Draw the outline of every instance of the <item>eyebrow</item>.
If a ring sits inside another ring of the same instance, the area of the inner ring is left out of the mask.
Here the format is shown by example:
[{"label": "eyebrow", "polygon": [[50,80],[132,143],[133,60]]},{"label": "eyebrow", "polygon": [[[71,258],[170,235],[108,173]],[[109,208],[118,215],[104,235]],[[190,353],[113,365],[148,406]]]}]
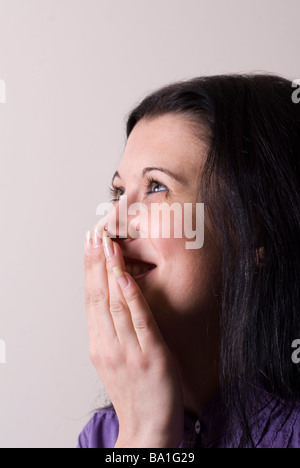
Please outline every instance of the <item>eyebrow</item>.
[{"label": "eyebrow", "polygon": [[[185,182],[184,181],[183,178],[166,168],[156,166],[154,167],[147,167],[143,169],[142,174],[143,178],[148,172],[154,171],[158,171],[162,172],[166,174],[173,179],[181,183]],[[118,171],[116,171],[113,176],[112,180],[112,184],[115,178],[116,177],[120,178],[121,180],[121,177]]]}]

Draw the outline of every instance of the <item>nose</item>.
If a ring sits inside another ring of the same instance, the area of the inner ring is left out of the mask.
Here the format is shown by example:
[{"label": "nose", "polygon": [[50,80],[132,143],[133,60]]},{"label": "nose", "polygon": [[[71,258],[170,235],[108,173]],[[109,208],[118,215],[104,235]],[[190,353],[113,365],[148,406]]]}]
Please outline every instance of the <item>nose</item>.
[{"label": "nose", "polygon": [[135,229],[132,229],[132,221],[136,216],[128,213],[128,201],[125,195],[118,201],[120,202],[113,204],[107,219],[106,229],[110,237],[114,238],[123,242],[129,242],[139,237],[139,229],[138,225]]}]

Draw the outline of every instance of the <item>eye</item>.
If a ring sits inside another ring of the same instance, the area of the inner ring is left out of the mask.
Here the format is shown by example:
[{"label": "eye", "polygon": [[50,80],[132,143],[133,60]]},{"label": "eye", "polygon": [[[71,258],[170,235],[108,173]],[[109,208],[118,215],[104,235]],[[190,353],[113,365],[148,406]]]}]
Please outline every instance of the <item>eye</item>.
[{"label": "eye", "polygon": [[[148,188],[146,194],[147,195],[160,192],[169,192],[169,190],[167,186],[157,181],[152,178],[147,178],[148,182]],[[110,194],[111,198],[110,201],[111,203],[120,201],[121,197],[125,194],[125,190],[123,187],[119,187],[113,184],[109,189]]]},{"label": "eye", "polygon": [[146,193],[146,194],[150,194],[160,192],[169,192],[169,189],[163,184],[151,178],[148,178],[148,187],[149,187]]},{"label": "eye", "polygon": [[115,202],[119,201],[122,196],[125,192],[125,189],[121,187],[118,187],[114,185],[110,186],[112,187],[109,187],[110,196],[111,196],[110,202]]}]

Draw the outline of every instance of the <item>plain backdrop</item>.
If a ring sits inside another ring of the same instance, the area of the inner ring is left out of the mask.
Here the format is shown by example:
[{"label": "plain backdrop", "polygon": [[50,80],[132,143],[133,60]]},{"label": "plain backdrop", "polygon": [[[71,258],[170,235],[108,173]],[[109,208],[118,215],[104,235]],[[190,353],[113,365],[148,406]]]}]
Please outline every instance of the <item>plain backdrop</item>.
[{"label": "plain backdrop", "polygon": [[299,61],[300,39],[299,24],[300,0],[109,0],[0,0],[0,78],[6,83],[6,104],[0,104],[0,208],[1,220],[0,243],[0,321],[0,338],[6,342],[7,364],[0,364],[0,447],[75,447],[79,433],[104,398],[103,387],[89,360],[87,331],[85,322],[83,260],[84,234],[97,223],[96,209],[98,204],[108,200],[108,186],[124,150],[126,114],[149,92],[168,83],[197,76],[238,72],[274,72],[292,80],[300,77]]}]

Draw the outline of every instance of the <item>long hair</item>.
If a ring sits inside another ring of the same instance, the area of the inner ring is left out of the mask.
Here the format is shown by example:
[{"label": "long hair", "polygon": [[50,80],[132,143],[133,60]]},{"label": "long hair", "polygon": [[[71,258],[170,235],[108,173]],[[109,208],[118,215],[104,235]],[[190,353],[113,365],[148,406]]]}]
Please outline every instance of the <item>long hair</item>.
[{"label": "long hair", "polygon": [[127,139],[139,120],[145,118],[150,119],[170,113],[185,115],[201,126],[205,125],[210,136],[210,147],[203,172],[201,184],[201,196],[214,227],[222,255],[222,299],[221,324],[220,375],[225,412],[230,419],[238,418],[244,432],[244,441],[252,440],[246,417],[246,408],[253,389],[262,388],[285,399],[294,401],[300,398],[300,369],[292,360],[292,342],[300,337],[299,294],[299,227],[300,215],[299,210],[300,106],[292,101],[293,88],[290,80],[270,74],[231,74],[196,78],[171,84],[152,93],[143,99],[128,115],[126,129]]}]

